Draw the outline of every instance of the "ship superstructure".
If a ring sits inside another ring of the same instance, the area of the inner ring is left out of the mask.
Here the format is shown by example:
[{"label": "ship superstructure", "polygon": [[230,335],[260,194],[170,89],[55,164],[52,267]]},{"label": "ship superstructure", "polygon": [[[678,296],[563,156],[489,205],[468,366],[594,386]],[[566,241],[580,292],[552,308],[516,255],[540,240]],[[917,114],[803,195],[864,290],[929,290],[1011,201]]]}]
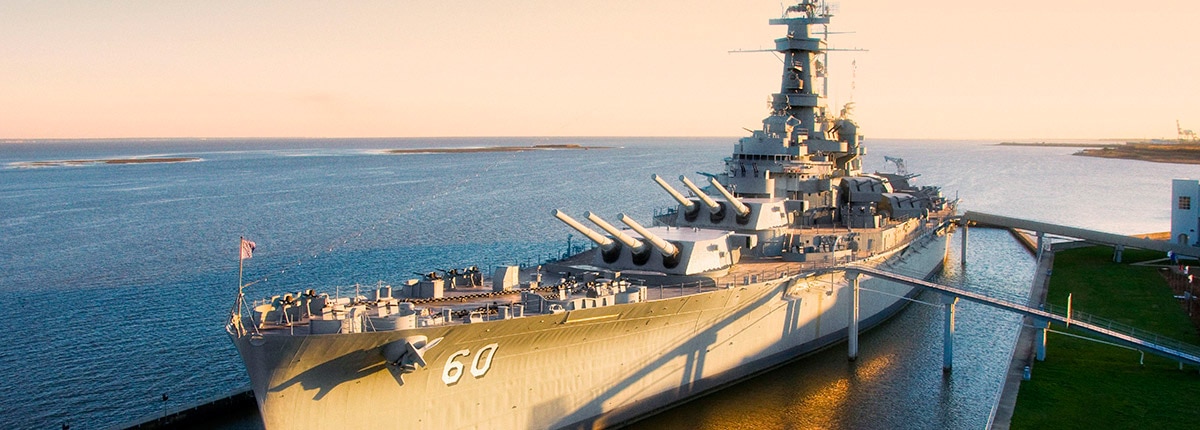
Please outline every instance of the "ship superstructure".
[{"label": "ship superstructure", "polygon": [[[769,20],[772,25],[786,26],[786,36],[775,40],[775,51],[783,62],[780,91],[771,95],[770,110],[761,127],[734,144],[732,155],[724,160],[724,172],[707,175],[700,185],[683,175],[678,180],[686,195],[657,174],[652,177],[679,205],[655,217],[658,233],[647,232],[639,225],[629,224],[636,234],[652,243],[662,243],[656,236],[673,235],[684,255],[665,256],[662,264],[649,257],[649,247],[590,213],[586,217],[610,235],[607,239],[557,211],[554,215],[598,244],[601,250],[595,264],[615,270],[644,269],[674,275],[691,275],[730,268],[743,257],[785,257],[790,261],[810,261],[811,256],[830,261],[880,252],[906,241],[903,235],[929,223],[930,217],[946,210],[946,202],[937,187],[914,187],[909,182],[918,175],[900,174],[863,174],[860,160],[866,153],[857,125],[850,117],[851,106],[843,107],[836,117],[829,112],[824,93],[827,77],[824,62],[828,48],[818,32],[826,32],[831,17],[820,3],[807,1],[791,7],[783,18]],[[679,266],[693,258],[721,262]],[[689,236],[705,237],[703,244]]]},{"label": "ship superstructure", "polygon": [[855,122],[848,118],[850,109],[845,107],[836,118],[828,110],[824,93],[826,76],[824,59],[827,48],[826,41],[813,34],[817,26],[828,26],[831,17],[820,6],[808,1],[789,9],[796,15],[771,20],[770,24],[787,26],[786,36],[775,40],[775,50],[782,57],[783,65],[780,92],[771,95],[771,113],[763,121],[762,128],[739,140],[731,157],[725,160],[726,170],[720,178],[741,196],[759,198],[784,198],[807,202],[812,209],[835,207],[837,202],[837,185],[830,178],[861,175],[861,156],[865,154]]},{"label": "ship superstructure", "polygon": [[612,217],[626,227],[619,228],[596,213],[581,214],[594,228],[558,209],[550,214],[596,244],[587,251],[535,267],[501,267],[484,274],[477,267],[424,274],[400,284],[361,288],[348,297],[311,290],[276,296],[250,305],[252,312],[241,313],[241,298],[227,329],[245,362],[266,428],[397,427],[410,428],[592,428],[619,424],[843,340],[852,322],[868,328],[900,310],[914,289],[882,279],[862,279],[862,288],[876,292],[851,300],[849,284],[830,268],[850,262],[926,277],[939,268],[945,258],[949,216],[954,213],[935,188],[909,186],[912,175],[862,174],[862,139],[845,109],[833,119],[815,83],[825,78],[821,60],[827,47],[813,27],[828,25],[830,16],[817,1],[804,0],[770,23],[787,26],[786,36],[775,41],[784,62],[782,84],[761,129],[738,141],[722,172],[698,183],[680,175],[682,191],[658,175],[651,177],[678,204],[644,224],[623,213]]}]

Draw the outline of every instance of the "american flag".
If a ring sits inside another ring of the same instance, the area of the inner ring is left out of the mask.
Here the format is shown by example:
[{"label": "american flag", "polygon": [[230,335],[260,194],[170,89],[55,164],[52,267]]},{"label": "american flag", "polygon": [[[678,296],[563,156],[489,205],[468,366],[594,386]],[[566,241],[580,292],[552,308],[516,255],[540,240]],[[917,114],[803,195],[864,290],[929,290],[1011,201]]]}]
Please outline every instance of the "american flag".
[{"label": "american flag", "polygon": [[242,260],[251,258],[252,254],[256,247],[256,244],[253,242],[242,238],[241,240],[240,257]]}]

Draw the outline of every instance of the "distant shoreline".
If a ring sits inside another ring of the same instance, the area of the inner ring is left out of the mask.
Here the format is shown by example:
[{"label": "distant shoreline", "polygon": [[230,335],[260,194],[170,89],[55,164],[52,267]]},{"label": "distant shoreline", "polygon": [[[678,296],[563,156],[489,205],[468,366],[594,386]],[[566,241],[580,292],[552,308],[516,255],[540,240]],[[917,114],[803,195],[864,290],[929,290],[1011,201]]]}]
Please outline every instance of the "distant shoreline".
[{"label": "distant shoreline", "polygon": [[111,159],[91,159],[69,160],[36,161],[11,163],[11,165],[19,167],[50,167],[73,166],[81,166],[95,164],[137,164],[160,163],[175,163],[184,162],[201,161],[201,158],[191,157],[172,157],[168,158],[133,158]]},{"label": "distant shoreline", "polygon": [[1155,140],[1152,141],[1131,141],[1120,143],[1067,143],[1045,142],[1003,142],[996,145],[1001,146],[1081,148],[1082,149],[1072,155],[1101,158],[1122,159],[1162,163],[1183,164],[1200,164],[1200,143],[1178,142]]},{"label": "distant shoreline", "polygon": [[1117,146],[1121,144],[1087,143],[1066,143],[1044,142],[1002,142],[996,145],[999,146],[1015,146],[1038,147],[1056,147],[1079,148],[1103,148]]},{"label": "distant shoreline", "polygon": [[434,153],[477,153],[500,152],[515,152],[549,150],[580,150],[603,149],[611,149],[611,147],[597,146],[586,146],[575,144],[545,144],[543,145],[521,146],[503,146],[481,147],[451,148],[425,148],[403,149],[395,149],[385,150],[384,153],[395,154]]},{"label": "distant shoreline", "polygon": [[1173,143],[1167,144],[1143,142],[1129,142],[1124,145],[1081,150],[1072,155],[1106,158],[1125,159],[1162,163],[1185,164],[1200,164],[1200,144],[1188,143]]}]

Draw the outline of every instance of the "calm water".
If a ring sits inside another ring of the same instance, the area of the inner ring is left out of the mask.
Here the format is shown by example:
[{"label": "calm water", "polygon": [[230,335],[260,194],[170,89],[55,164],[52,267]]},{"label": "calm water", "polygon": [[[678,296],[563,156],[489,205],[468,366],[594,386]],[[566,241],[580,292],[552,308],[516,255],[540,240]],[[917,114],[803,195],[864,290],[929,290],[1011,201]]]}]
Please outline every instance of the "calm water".
[{"label": "calm water", "polygon": [[[401,281],[420,271],[534,261],[565,251],[568,229],[548,216],[551,208],[613,215],[622,211],[643,219],[672,202],[648,177],[719,171],[735,139],[597,138],[424,139],[0,142],[0,300],[10,311],[0,324],[7,338],[0,350],[0,428],[44,428],[70,422],[73,428],[103,428],[228,392],[249,382],[222,327],[237,288],[237,238],[242,235],[258,242],[258,252],[246,264],[247,296],[260,298],[280,291]],[[847,363],[843,345],[661,415],[641,425],[720,428],[734,424],[789,428],[978,428],[986,422],[1016,333],[1016,318],[960,303],[956,369],[949,377],[941,374],[941,316],[939,308],[916,303],[895,319],[863,337],[859,362]],[[1170,179],[1195,175],[1194,167],[1074,157],[1071,149],[998,147],[982,142],[872,140],[866,162],[867,170],[887,170],[882,155],[902,156],[924,184],[943,184],[947,195],[963,197],[963,208],[1125,233],[1167,231]],[[1032,261],[1004,232],[973,231],[967,272],[948,271],[947,280],[1015,294],[1027,291]],[[612,147],[604,150],[506,153],[384,155],[379,149],[442,146],[523,145],[571,143]],[[149,155],[201,157],[190,163],[19,168],[17,162],[144,156]]]}]

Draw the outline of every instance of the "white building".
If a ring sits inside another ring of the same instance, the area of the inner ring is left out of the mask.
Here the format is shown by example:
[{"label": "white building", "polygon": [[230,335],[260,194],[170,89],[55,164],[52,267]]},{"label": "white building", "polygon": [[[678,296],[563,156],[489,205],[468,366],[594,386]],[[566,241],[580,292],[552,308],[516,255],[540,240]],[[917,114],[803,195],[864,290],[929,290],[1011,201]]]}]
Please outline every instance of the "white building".
[{"label": "white building", "polygon": [[1200,246],[1200,195],[1200,181],[1191,179],[1174,179],[1172,189],[1171,235],[1174,243],[1186,245]]}]

